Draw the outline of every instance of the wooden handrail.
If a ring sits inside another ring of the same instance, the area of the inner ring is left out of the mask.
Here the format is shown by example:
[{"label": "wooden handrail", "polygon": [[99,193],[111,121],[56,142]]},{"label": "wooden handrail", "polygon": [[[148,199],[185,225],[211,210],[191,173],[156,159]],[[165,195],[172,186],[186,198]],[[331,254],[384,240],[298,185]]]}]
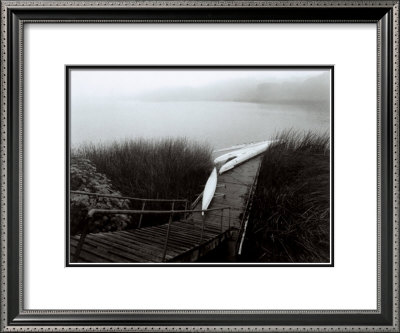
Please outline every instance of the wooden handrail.
[{"label": "wooden handrail", "polygon": [[[144,214],[170,214],[164,248],[162,256],[162,261],[165,262],[168,245],[169,238],[171,225],[174,214],[184,213],[186,215],[187,213],[204,212],[215,211],[222,210],[221,221],[221,233],[222,231],[223,215],[223,211],[228,208],[228,225],[230,229],[230,214],[231,206],[224,206],[216,208],[212,208],[204,210],[190,210],[186,209],[182,210],[174,210],[174,201],[171,210],[124,210],[118,209],[114,210],[104,209],[91,209],[88,213],[88,219],[92,218],[96,214],[141,214],[141,216]],[[78,261],[80,253],[82,249],[83,244],[87,234],[87,226],[84,231],[81,235],[74,256],[75,261]],[[202,228],[200,240],[200,244],[202,243],[204,230],[205,230],[205,215],[203,215],[202,222]]]},{"label": "wooden handrail", "polygon": [[117,199],[122,200],[133,200],[137,201],[156,202],[188,202],[188,199],[156,199],[142,198],[130,197],[120,196],[108,194],[102,194],[89,192],[79,191],[70,191],[71,194],[85,195],[89,196],[100,197],[105,197]]},{"label": "wooden handrail", "polygon": [[91,209],[88,213],[88,217],[93,217],[94,214],[172,214],[187,213],[204,212],[222,210],[226,209],[230,209],[230,206],[224,206],[222,207],[214,208],[203,210],[134,210],[112,209]]}]

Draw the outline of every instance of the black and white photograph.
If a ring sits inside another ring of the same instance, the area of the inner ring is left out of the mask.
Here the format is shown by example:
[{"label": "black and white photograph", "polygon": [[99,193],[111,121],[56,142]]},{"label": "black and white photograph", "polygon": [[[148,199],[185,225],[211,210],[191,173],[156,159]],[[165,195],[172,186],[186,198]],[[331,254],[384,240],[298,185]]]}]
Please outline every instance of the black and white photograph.
[{"label": "black and white photograph", "polygon": [[333,66],[83,66],[66,66],[67,169],[67,265],[169,265],[234,266],[278,265],[333,266]]}]

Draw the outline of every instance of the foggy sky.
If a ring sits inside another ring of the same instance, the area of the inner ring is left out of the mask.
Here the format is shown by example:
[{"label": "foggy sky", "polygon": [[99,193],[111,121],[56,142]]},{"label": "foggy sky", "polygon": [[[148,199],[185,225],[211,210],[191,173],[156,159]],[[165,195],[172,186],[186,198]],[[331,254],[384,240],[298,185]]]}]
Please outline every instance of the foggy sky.
[{"label": "foggy sky", "polygon": [[110,103],[114,100],[119,102],[123,100],[146,101],[227,101],[250,102],[279,102],[316,101],[329,102],[330,94],[330,70],[302,70],[298,69],[282,70],[262,70],[258,69],[252,70],[214,70],[206,69],[196,70],[156,69],[112,70],[86,70],[71,70],[71,104],[93,104]]}]

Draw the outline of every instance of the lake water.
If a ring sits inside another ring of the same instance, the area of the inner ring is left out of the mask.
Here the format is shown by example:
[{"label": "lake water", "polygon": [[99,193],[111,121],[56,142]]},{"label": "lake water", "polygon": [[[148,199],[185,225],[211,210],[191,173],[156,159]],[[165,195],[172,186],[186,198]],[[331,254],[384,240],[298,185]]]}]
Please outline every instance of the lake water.
[{"label": "lake water", "polygon": [[131,138],[146,138],[185,137],[201,142],[207,142],[214,150],[239,144],[271,139],[278,131],[290,129],[305,131],[329,132],[330,126],[330,112],[329,105],[319,103],[279,104],[228,102],[202,101],[196,102],[142,102],[122,101],[116,104],[96,106],[90,104],[76,106],[72,104],[71,119],[71,138],[72,146],[76,146],[86,142],[106,142]]}]

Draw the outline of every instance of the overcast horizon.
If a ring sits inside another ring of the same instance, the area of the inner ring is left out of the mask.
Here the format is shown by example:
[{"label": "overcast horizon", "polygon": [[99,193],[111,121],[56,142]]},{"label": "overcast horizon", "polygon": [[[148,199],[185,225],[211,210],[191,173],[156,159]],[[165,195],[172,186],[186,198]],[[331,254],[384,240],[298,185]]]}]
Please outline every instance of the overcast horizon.
[{"label": "overcast horizon", "polygon": [[[234,135],[240,125],[245,125],[257,137],[261,136],[262,125],[258,121],[263,120],[268,133],[274,128],[278,130],[288,127],[304,129],[327,128],[326,123],[329,119],[330,101],[330,69],[222,69],[216,68],[182,69],[174,68],[136,69],[71,69],[70,80],[71,140],[73,145],[89,142],[111,141],[125,139],[173,136],[182,136],[197,140],[202,138],[216,146],[215,142],[233,142],[233,138],[224,140],[220,133],[215,134],[219,127]],[[316,115],[326,125],[312,123],[310,119]],[[289,117],[287,112],[292,113],[294,109],[301,110]],[[253,103],[256,107],[244,103]],[[293,104],[288,110],[287,104]]]}]

